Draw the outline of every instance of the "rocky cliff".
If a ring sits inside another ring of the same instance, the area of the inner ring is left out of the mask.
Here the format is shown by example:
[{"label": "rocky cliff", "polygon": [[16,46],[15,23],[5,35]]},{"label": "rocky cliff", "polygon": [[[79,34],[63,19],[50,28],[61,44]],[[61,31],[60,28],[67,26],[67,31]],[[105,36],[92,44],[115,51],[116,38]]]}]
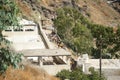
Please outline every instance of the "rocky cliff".
[{"label": "rocky cliff", "polygon": [[106,0],[17,0],[17,3],[21,11],[23,17],[26,18],[33,20],[37,22],[41,19],[40,18],[39,16],[43,17],[42,18],[42,20],[50,20],[45,24],[48,25],[53,25],[52,20],[53,19],[56,17],[56,12],[55,12],[57,8],[63,7],[67,6],[76,8],[86,17],[92,22],[99,24],[105,25],[108,26],[113,26],[111,27],[117,26],[120,22],[120,13],[113,8],[108,4]]}]

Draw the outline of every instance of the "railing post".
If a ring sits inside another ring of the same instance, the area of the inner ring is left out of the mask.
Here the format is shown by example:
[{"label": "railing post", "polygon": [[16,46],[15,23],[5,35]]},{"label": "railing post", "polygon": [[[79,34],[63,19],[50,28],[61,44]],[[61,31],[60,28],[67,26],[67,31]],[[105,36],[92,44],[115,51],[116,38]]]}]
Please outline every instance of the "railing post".
[{"label": "railing post", "polygon": [[41,56],[38,56],[38,64],[39,66],[43,66],[43,61]]}]

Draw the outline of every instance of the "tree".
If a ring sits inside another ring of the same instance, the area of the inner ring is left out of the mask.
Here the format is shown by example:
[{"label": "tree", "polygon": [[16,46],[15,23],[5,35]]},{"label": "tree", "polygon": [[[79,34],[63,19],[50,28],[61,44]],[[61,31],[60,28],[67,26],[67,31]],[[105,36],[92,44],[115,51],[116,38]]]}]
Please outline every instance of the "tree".
[{"label": "tree", "polygon": [[120,32],[119,34],[119,29],[115,32],[114,33],[113,28],[109,27],[107,27],[100,25],[94,25],[91,27],[91,31],[93,36],[96,40],[95,43],[96,41],[96,48],[95,52],[96,50],[95,55],[97,53],[98,56],[99,54],[98,58],[100,59],[100,64],[99,62],[100,66],[100,76],[101,78],[102,67],[102,63],[101,62],[102,58],[118,58],[118,55],[120,58],[120,56],[118,53],[116,56],[116,52],[120,50],[119,43],[120,36],[119,38],[120,34],[119,36]]},{"label": "tree", "polygon": [[98,48],[101,47],[102,51],[102,58],[120,58],[120,44],[119,46],[120,42],[120,29],[119,25],[115,31],[114,32],[114,28],[110,27],[108,27],[100,25],[95,24],[91,24],[90,26],[89,24],[89,29],[90,29],[93,36],[95,40],[96,46],[96,48],[93,48],[93,54],[95,58],[99,58],[100,55],[96,52],[98,52]]},{"label": "tree", "polygon": [[117,30],[116,30],[114,38],[113,37],[114,41],[113,42],[114,46],[111,47],[114,48],[109,50],[111,51],[109,51],[111,54],[112,58],[120,58],[120,27],[119,25]]},{"label": "tree", "polygon": [[21,58],[21,54],[15,54],[11,49],[10,51],[9,46],[4,47],[2,44],[4,43],[5,45],[4,41],[5,43],[6,41],[2,34],[2,31],[11,27],[12,25],[12,28],[17,26],[19,25],[18,22],[18,18],[17,18],[19,11],[18,7],[16,5],[14,0],[0,0],[0,65],[1,63],[0,68],[0,73],[2,73],[6,71],[9,66],[18,67],[19,62],[20,64]]},{"label": "tree", "polygon": [[102,57],[105,58],[112,58],[111,53],[112,55],[111,50],[113,50],[114,45],[115,43],[113,42],[117,42],[115,40],[115,34],[113,30],[113,28],[100,25],[94,24],[92,24],[90,28],[93,36],[95,40],[96,49],[95,47],[94,50],[95,52],[94,51],[93,55],[96,54],[98,56],[93,56],[98,58],[99,58],[100,55],[95,53],[99,53],[98,52],[98,51],[101,47],[102,53]]},{"label": "tree", "polygon": [[72,49],[74,51],[80,54],[87,53],[91,53],[92,41],[93,40],[92,35],[90,31],[85,24],[88,22],[86,18],[83,17],[79,11],[73,8],[69,7],[63,7],[65,8],[61,8],[56,11],[57,13],[57,17],[54,21],[55,27],[57,30],[58,34],[66,45]]}]

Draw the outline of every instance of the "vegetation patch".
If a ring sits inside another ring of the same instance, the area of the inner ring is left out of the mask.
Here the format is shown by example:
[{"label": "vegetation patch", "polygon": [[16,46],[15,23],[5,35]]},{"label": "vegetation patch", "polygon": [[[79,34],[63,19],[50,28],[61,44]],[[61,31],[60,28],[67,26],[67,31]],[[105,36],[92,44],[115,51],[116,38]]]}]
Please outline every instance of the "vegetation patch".
[{"label": "vegetation patch", "polygon": [[87,53],[94,58],[99,58],[100,56],[100,51],[101,49],[102,57],[105,58],[119,58],[120,56],[120,49],[119,45],[120,35],[120,29],[119,25],[118,27],[115,31],[114,28],[101,25],[95,24],[94,24],[90,22],[77,10],[73,8],[69,7],[63,7],[65,8],[61,8],[56,11],[57,13],[57,17],[54,21],[55,27],[57,30],[58,34],[66,45],[70,48],[75,52],[78,54],[82,54]]},{"label": "vegetation patch", "polygon": [[84,23],[88,23],[88,20],[84,17],[82,15],[79,11],[73,8],[69,7],[63,7],[65,8],[61,8],[57,10],[57,17],[54,21],[55,27],[57,30],[59,35],[62,39],[64,43],[74,51],[78,53],[76,54],[81,54],[86,53],[90,54],[91,52],[92,43],[91,43],[93,39],[92,35],[89,29],[88,29],[86,24]]},{"label": "vegetation patch", "polygon": [[90,68],[90,70],[91,74],[87,74],[83,73],[81,68],[76,68],[76,69],[72,71],[64,70],[63,70],[56,75],[58,77],[62,80],[68,79],[71,80],[106,80],[104,76],[102,74],[101,79],[98,72],[93,69],[95,68]]}]

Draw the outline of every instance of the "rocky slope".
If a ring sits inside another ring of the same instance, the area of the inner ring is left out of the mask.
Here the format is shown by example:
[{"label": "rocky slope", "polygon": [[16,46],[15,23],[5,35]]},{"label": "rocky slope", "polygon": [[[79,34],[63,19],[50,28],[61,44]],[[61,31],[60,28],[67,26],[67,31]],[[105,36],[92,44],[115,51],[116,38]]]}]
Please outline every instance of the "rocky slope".
[{"label": "rocky slope", "polygon": [[120,13],[120,0],[107,0],[107,3],[117,11]]},{"label": "rocky slope", "polygon": [[33,20],[37,22],[40,20],[39,16],[41,16],[43,20],[49,19],[50,20],[46,23],[49,23],[46,25],[50,25],[52,24],[52,20],[55,16],[56,17],[55,11],[56,9],[61,7],[68,6],[76,8],[86,17],[92,22],[99,24],[105,25],[108,26],[113,26],[113,27],[118,25],[120,22],[120,13],[115,10],[108,4],[107,5],[107,1],[103,0],[17,0],[17,3],[21,11],[24,18],[27,18]]}]

